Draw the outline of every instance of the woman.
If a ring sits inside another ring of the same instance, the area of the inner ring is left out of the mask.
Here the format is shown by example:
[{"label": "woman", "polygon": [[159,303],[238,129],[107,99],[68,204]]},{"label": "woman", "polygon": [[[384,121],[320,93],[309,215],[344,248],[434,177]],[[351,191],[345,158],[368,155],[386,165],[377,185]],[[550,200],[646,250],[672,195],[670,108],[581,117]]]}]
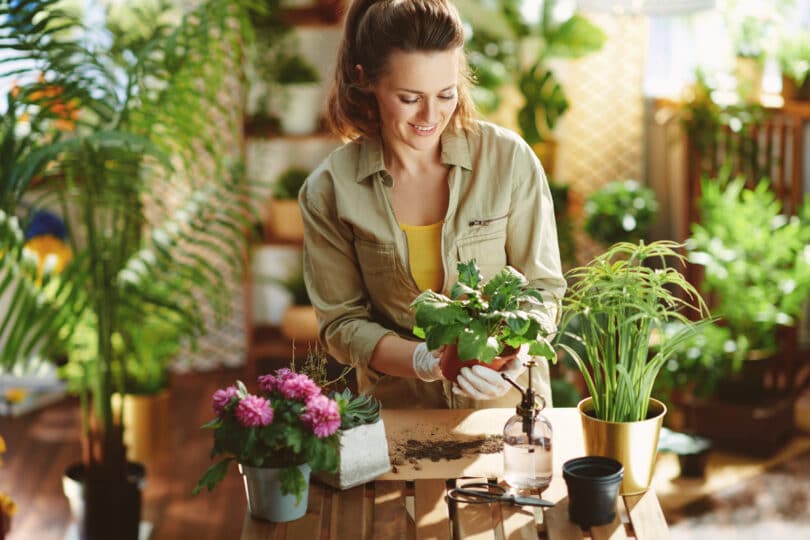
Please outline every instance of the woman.
[{"label": "woman", "polygon": [[[305,223],[304,270],[308,291],[319,318],[321,340],[337,360],[355,367],[360,391],[373,394],[387,407],[468,407],[515,406],[520,395],[495,372],[483,366],[463,368],[456,385],[442,379],[437,353],[412,337],[413,313],[408,304],[423,290],[447,291],[456,280],[456,262],[476,259],[486,280],[508,263],[526,275],[532,285],[546,292],[550,327],[553,331],[565,284],[561,272],[552,201],[543,169],[527,144],[514,133],[474,119],[474,108],[469,95],[462,23],[455,8],[446,0],[356,0],[348,10],[327,116],[334,131],[349,142],[327,158],[308,178],[299,196]],[[541,360],[534,386],[551,404],[547,362]],[[526,384],[523,352],[504,369]]]}]

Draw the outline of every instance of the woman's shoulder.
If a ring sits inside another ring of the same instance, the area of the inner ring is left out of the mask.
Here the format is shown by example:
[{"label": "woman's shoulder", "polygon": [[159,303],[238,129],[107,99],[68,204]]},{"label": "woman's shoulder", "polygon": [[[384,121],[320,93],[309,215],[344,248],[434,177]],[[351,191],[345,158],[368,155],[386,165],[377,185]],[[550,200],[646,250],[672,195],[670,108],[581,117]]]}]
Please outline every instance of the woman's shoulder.
[{"label": "woman's shoulder", "polygon": [[302,190],[307,200],[314,203],[321,202],[333,198],[336,184],[348,184],[356,176],[361,142],[351,141],[340,146],[331,152],[309,175]]},{"label": "woman's shoulder", "polygon": [[512,130],[503,126],[484,120],[477,120],[474,125],[474,129],[468,131],[468,138],[477,139],[487,142],[493,142],[509,146],[529,147],[524,140],[519,134]]}]

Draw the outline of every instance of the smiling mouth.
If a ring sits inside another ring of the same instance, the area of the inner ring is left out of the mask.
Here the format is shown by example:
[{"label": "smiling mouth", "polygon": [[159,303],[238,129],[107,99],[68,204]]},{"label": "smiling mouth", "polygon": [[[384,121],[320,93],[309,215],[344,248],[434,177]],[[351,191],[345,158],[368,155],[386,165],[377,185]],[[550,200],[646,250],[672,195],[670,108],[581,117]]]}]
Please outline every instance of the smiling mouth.
[{"label": "smiling mouth", "polygon": [[436,129],[438,125],[426,126],[421,126],[413,124],[410,124],[413,129],[419,134],[425,135],[432,134]]}]

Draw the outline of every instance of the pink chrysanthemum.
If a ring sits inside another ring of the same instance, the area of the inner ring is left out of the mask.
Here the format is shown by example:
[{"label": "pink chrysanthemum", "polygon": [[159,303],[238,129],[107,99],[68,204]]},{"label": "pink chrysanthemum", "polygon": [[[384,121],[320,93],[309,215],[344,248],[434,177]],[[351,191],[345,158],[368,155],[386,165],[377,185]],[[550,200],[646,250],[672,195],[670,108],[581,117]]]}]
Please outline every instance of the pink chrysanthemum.
[{"label": "pink chrysanthemum", "polygon": [[272,422],[274,413],[270,403],[267,399],[258,396],[248,395],[239,402],[235,411],[237,419],[244,427],[259,427],[268,425]]},{"label": "pink chrysanthemum", "polygon": [[275,376],[269,374],[258,376],[258,385],[259,389],[265,392],[271,392],[275,390],[277,386],[278,380]]},{"label": "pink chrysanthemum", "polygon": [[340,416],[338,404],[324,395],[315,395],[306,402],[306,410],[301,416],[302,422],[311,428],[317,437],[322,438],[332,435],[340,426]]},{"label": "pink chrysanthemum", "polygon": [[288,368],[281,368],[275,371],[275,376],[277,380],[285,380],[297,374]]},{"label": "pink chrysanthemum", "polygon": [[212,407],[215,414],[221,416],[225,408],[229,403],[233,397],[237,396],[237,388],[234,386],[228,386],[227,388],[218,390],[213,394]]},{"label": "pink chrysanthemum", "polygon": [[277,379],[277,390],[287,399],[298,399],[303,401],[307,401],[312,398],[321,394],[321,390],[319,386],[307,376],[303,374],[293,374],[282,379]]}]

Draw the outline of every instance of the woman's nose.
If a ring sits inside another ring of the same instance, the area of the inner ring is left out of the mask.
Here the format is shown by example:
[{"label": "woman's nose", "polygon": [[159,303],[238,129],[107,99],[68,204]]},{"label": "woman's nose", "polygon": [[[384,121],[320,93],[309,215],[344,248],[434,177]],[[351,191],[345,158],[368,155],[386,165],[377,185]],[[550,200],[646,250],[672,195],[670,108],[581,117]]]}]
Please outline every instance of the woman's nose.
[{"label": "woman's nose", "polygon": [[433,100],[429,99],[425,99],[421,108],[419,118],[423,121],[427,123],[432,123],[435,119],[437,115],[437,104]]}]

